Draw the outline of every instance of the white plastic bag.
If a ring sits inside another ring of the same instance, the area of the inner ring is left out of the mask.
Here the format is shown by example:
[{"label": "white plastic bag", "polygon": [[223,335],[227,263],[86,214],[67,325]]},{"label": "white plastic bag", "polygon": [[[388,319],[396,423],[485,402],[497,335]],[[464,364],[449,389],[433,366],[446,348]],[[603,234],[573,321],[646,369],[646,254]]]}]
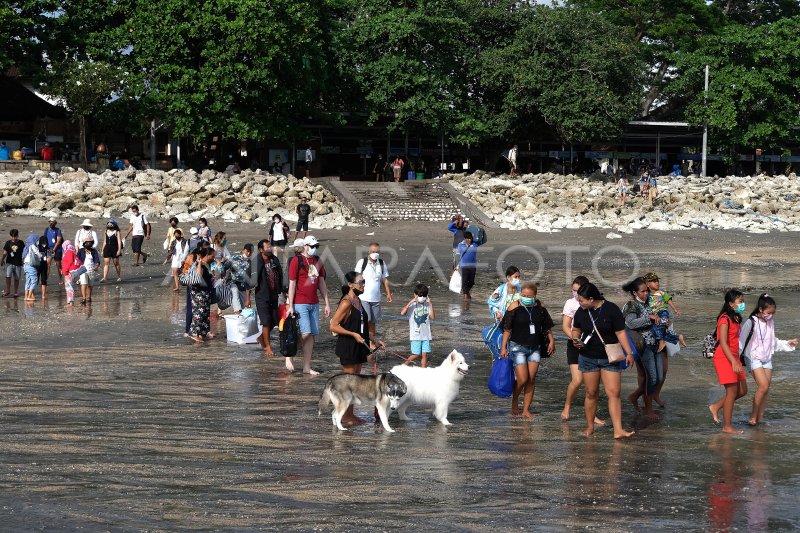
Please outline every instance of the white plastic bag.
[{"label": "white plastic bag", "polygon": [[668,357],[672,357],[680,353],[681,349],[680,345],[676,343],[666,343],[666,349]]},{"label": "white plastic bag", "polygon": [[455,293],[460,294],[462,289],[462,278],[459,270],[455,270],[452,274],[449,284],[449,290]]},{"label": "white plastic bag", "polygon": [[[240,315],[235,315],[225,315],[227,343],[246,344],[250,340],[249,337],[257,334],[257,322],[256,317],[252,316]],[[254,338],[252,342],[256,342]]]}]

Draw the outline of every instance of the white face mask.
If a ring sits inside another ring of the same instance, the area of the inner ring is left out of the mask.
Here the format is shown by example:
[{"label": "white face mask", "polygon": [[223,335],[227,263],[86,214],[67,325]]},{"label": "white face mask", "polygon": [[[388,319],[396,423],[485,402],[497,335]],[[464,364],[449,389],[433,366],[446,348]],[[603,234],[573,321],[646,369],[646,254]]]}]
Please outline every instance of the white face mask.
[{"label": "white face mask", "polygon": [[374,252],[369,254],[369,258],[374,261],[377,261],[379,257],[380,254],[378,252]]},{"label": "white face mask", "polygon": [[309,247],[308,250],[308,255],[309,257],[313,257],[316,256],[317,252],[317,250],[318,249]]},{"label": "white face mask", "polygon": [[421,304],[425,303],[427,299],[427,297],[421,296],[417,296],[417,302]]}]

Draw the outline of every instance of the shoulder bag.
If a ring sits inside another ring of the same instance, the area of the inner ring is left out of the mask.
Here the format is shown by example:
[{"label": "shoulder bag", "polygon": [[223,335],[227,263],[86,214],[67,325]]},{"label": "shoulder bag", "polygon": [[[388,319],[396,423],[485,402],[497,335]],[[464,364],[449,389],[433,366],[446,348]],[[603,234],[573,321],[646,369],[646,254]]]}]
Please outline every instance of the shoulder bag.
[{"label": "shoulder bag", "polygon": [[589,316],[592,322],[594,331],[598,336],[604,347],[609,363],[615,363],[624,361],[626,357],[621,343],[607,344],[598,330],[596,326],[596,322],[589,311]]}]

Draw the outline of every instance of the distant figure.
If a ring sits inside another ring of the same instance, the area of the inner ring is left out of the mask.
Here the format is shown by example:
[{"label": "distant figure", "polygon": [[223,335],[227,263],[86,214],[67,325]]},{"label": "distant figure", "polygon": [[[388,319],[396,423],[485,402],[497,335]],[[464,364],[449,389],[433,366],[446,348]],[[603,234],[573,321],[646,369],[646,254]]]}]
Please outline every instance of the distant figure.
[{"label": "distant figure", "polygon": [[517,158],[518,151],[518,147],[519,146],[515,145],[509,150],[507,158],[509,162],[511,167],[510,172],[510,176],[513,176],[518,173]]},{"label": "distant figure", "polygon": [[125,170],[126,167],[125,162],[120,156],[116,156],[114,160],[111,165],[111,169],[115,171],[118,171]]},{"label": "distant figure", "polygon": [[375,181],[378,182],[382,181],[384,169],[385,164],[382,157],[382,154],[379,153],[373,168],[373,172],[375,176]]},{"label": "distant figure", "polygon": [[10,158],[10,154],[9,149],[6,143],[4,142],[0,142],[0,160],[7,160]]},{"label": "distant figure", "polygon": [[277,174],[281,174],[283,170],[283,164],[282,159],[280,154],[276,154],[273,165],[273,172]]},{"label": "distant figure", "polygon": [[41,150],[41,156],[43,161],[53,161],[55,158],[55,151],[53,147],[51,147],[49,143],[46,143],[44,147]]},{"label": "distant figure", "polygon": [[313,161],[313,152],[310,146],[305,150],[305,178],[311,178],[310,174],[311,164]]},{"label": "distant figure", "polygon": [[396,156],[392,164],[393,173],[394,181],[399,183],[404,163],[403,159],[399,156]]}]

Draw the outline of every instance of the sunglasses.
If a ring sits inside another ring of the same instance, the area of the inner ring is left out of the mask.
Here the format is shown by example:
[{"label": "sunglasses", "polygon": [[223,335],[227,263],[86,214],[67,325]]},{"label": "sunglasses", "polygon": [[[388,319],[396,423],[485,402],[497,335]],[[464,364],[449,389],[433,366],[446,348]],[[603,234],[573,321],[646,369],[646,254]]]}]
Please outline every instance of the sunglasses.
[{"label": "sunglasses", "polygon": [[354,282],[354,283],[358,285],[363,286],[365,285],[365,280],[361,279],[363,280],[358,280]]},{"label": "sunglasses", "polygon": [[309,248],[315,249],[319,248],[319,244],[315,244],[317,245],[309,245],[308,244]]}]

